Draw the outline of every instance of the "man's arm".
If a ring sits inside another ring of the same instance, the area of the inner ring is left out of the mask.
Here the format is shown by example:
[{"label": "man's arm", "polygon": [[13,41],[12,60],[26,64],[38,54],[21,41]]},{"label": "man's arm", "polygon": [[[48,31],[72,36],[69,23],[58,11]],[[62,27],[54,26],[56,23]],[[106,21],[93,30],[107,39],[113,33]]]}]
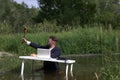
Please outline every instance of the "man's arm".
[{"label": "man's arm", "polygon": [[39,48],[41,48],[41,46],[36,44],[32,42],[30,42],[29,46],[30,46],[36,49]]},{"label": "man's arm", "polygon": [[45,45],[47,46],[41,46],[36,44],[32,42],[27,40],[28,39],[23,38],[23,40],[22,38],[23,42],[32,47],[36,49],[39,48],[49,49],[49,46]]},{"label": "man's arm", "polygon": [[38,48],[49,49],[49,46],[48,45],[44,46],[41,46],[36,44],[32,42],[31,42],[29,46],[30,46],[36,49]]}]

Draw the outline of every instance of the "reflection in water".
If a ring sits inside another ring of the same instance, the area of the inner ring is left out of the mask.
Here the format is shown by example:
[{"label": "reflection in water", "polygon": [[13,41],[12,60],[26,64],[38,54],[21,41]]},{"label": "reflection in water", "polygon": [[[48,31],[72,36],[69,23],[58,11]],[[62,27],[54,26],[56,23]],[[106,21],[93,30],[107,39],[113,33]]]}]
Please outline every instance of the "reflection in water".
[{"label": "reflection in water", "polygon": [[21,79],[24,80],[24,75],[21,75]]},{"label": "reflection in water", "polygon": [[51,71],[47,71],[49,72],[45,71],[44,74],[44,80],[49,80],[51,77],[51,80],[60,80],[60,75],[58,71],[53,71],[55,72]]},{"label": "reflection in water", "polygon": [[[28,76],[30,77],[26,76],[26,77],[23,75],[21,75],[21,80],[67,80],[69,79],[64,76],[66,75],[58,71],[53,71],[55,72],[51,71],[45,71],[47,72],[40,72],[39,74],[35,74],[35,73],[31,75]],[[71,76],[69,80],[75,80],[77,79],[73,79],[75,78]],[[41,74],[43,73],[43,75]]]}]

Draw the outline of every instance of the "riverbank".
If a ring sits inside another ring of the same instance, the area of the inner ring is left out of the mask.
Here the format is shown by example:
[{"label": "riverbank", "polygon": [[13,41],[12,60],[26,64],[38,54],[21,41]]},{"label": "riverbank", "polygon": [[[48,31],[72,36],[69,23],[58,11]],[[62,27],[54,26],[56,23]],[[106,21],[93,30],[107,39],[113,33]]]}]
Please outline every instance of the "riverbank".
[{"label": "riverbank", "polygon": [[1,52],[0,50],[0,59],[4,57],[10,57],[15,56],[13,54],[6,52]]}]

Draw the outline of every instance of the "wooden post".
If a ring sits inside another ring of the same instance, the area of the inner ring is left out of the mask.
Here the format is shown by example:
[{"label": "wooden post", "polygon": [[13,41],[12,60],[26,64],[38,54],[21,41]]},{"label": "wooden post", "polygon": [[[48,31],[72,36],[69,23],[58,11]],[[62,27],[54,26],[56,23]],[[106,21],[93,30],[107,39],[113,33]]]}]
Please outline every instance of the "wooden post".
[{"label": "wooden post", "polygon": [[112,26],[113,25],[109,24],[109,29],[111,33],[112,31]]},{"label": "wooden post", "polygon": [[100,44],[101,54],[102,52],[102,34],[103,30],[101,25],[100,28]]},{"label": "wooden post", "polygon": [[116,50],[117,53],[118,51],[119,47],[118,43],[119,45],[119,40],[117,36],[115,38]]},{"label": "wooden post", "polygon": [[97,39],[96,37],[97,41],[99,41],[99,35],[98,34],[96,35]]}]

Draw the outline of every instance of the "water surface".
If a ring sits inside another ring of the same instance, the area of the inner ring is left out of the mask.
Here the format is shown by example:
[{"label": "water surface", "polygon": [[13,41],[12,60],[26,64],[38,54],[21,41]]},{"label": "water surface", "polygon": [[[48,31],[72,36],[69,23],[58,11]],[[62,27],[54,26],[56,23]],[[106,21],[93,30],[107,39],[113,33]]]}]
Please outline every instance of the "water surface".
[{"label": "water surface", "polygon": [[[69,74],[68,80],[96,80],[96,78],[95,73],[99,73],[99,71],[102,66],[102,57],[100,56],[83,56],[79,57],[72,57],[69,59],[74,59],[76,60],[76,64],[75,62],[73,69],[74,76],[72,78],[70,74]],[[59,73],[44,73],[43,71],[37,72],[31,72],[30,65],[26,65],[25,66],[25,72],[24,76],[20,76],[20,67],[17,68],[19,68],[18,71],[15,71],[15,70],[1,74],[0,75],[0,80],[65,80],[65,64],[60,64],[60,67],[61,69]],[[42,65],[37,64],[36,66],[36,63],[34,68],[37,68]],[[27,64],[27,62],[25,63]]]}]

